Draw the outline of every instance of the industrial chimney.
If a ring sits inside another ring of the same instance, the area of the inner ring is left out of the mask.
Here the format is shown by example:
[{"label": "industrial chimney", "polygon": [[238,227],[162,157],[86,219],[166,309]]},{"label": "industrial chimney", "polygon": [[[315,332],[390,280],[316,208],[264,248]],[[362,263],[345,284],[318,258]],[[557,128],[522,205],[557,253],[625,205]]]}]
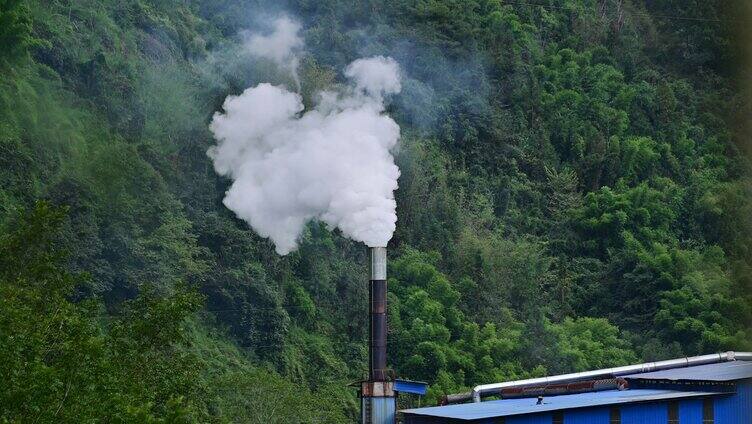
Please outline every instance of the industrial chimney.
[{"label": "industrial chimney", "polygon": [[387,345],[387,278],[386,274],[387,264],[387,254],[386,247],[370,247],[369,313],[369,367],[368,380],[361,383],[362,424],[394,424],[396,417],[396,402],[393,379],[387,365],[386,349]]}]

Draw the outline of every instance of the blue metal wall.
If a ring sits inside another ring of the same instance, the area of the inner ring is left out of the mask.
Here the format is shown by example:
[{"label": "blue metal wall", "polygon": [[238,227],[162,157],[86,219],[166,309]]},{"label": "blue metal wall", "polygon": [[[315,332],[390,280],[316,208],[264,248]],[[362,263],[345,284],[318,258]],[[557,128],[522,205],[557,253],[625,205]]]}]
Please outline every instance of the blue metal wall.
[{"label": "blue metal wall", "polygon": [[703,399],[697,399],[695,400],[687,400],[679,402],[678,415],[680,424],[703,424]]},{"label": "blue metal wall", "polygon": [[668,420],[668,407],[667,403],[664,402],[660,403],[655,403],[635,404],[625,405],[621,406],[621,424],[667,424]]},{"label": "blue metal wall", "polygon": [[528,415],[522,415],[506,417],[505,424],[552,424],[552,414],[530,414]]},{"label": "blue metal wall", "polygon": [[[361,422],[365,423],[384,424],[394,423],[396,414],[396,401],[394,397],[364,397],[361,399],[362,405],[361,414],[362,412]],[[370,411],[370,417],[365,417],[366,411]],[[371,404],[366,407],[366,403]]]},{"label": "blue metal wall", "polygon": [[744,383],[737,384],[737,391],[734,395],[721,397],[715,401],[714,408],[715,424],[748,424],[752,423],[752,381],[748,380]]},{"label": "blue metal wall", "polygon": [[610,408],[587,408],[585,409],[570,410],[564,412],[564,424],[609,424],[610,420]]}]

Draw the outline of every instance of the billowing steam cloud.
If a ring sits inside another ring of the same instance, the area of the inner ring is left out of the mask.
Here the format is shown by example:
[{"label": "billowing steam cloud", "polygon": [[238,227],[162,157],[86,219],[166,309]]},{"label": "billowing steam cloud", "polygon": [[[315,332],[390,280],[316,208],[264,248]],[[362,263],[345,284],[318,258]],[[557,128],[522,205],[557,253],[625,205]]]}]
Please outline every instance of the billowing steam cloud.
[{"label": "billowing steam cloud", "polygon": [[[259,234],[272,240],[278,253],[287,254],[295,248],[306,223],[312,220],[321,220],[332,228],[339,228],[346,236],[371,246],[385,246],[392,236],[396,222],[396,205],[393,193],[397,186],[399,171],[390,152],[395,147],[400,135],[399,126],[384,113],[383,96],[400,92],[399,66],[392,58],[378,57],[355,60],[344,72],[350,83],[344,93],[322,92],[317,107],[305,112],[301,96],[282,87],[264,84],[248,89],[238,96],[229,96],[224,103],[224,113],[216,113],[210,127],[219,144],[208,151],[218,173],[234,180],[225,197],[224,204],[252,226]],[[264,38],[252,38],[259,51],[274,50],[260,40],[281,40],[274,35]]]},{"label": "billowing steam cloud", "polygon": [[290,73],[296,84],[299,91],[300,83],[298,72],[299,62],[299,54],[302,50],[304,43],[299,33],[301,29],[301,25],[288,17],[283,16],[274,20],[273,25],[273,31],[269,34],[264,35],[260,34],[245,34],[245,41],[244,46],[249,53],[254,56],[270,60]]}]

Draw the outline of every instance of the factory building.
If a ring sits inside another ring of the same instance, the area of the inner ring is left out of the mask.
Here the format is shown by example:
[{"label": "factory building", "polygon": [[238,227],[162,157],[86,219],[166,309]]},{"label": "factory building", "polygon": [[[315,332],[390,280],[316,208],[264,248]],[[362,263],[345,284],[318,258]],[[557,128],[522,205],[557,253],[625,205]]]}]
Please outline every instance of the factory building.
[{"label": "factory building", "polygon": [[[449,423],[518,424],[752,424],[752,354],[739,352],[726,353],[687,358],[542,378],[477,386],[471,393],[455,395],[455,400],[472,400],[468,403],[404,410],[400,412],[404,424]],[[482,400],[492,396],[495,400]]]}]

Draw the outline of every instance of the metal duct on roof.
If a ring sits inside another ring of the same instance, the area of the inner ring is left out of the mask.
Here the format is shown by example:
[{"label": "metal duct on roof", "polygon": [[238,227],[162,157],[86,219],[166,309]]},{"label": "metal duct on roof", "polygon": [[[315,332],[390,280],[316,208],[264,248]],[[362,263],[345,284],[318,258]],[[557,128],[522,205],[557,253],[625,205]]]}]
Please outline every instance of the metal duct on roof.
[{"label": "metal duct on roof", "polygon": [[689,357],[610,368],[576,373],[514,381],[480,385],[474,387],[473,392],[446,396],[450,402],[458,402],[471,399],[475,402],[480,402],[483,395],[499,395],[502,389],[506,389],[518,387],[541,386],[603,378],[616,377],[634,374],[680,368],[738,360],[752,360],[752,352],[736,352],[730,351],[728,352]]}]

